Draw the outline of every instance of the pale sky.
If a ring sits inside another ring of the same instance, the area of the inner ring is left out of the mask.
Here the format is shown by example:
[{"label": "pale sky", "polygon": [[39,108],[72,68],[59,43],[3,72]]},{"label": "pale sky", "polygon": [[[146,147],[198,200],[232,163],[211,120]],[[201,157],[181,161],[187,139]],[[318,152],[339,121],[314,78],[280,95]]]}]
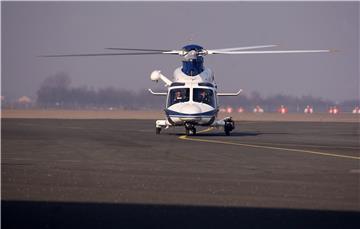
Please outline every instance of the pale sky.
[{"label": "pale sky", "polygon": [[186,44],[195,43],[209,49],[271,44],[280,44],[279,49],[337,49],[341,52],[312,54],[234,55],[224,55],[205,56],[205,66],[211,68],[215,73],[216,80],[221,91],[235,91],[240,88],[246,93],[257,91],[266,96],[281,93],[297,96],[310,95],[336,101],[359,98],[359,2],[215,2],[180,2],[176,3],[164,2],[24,2],[1,2],[2,48],[2,71],[1,76],[2,90],[1,94],[8,98],[15,98],[25,95],[35,98],[37,89],[45,78],[58,72],[66,72],[72,78],[73,86],[90,86],[96,88],[110,86],[135,90],[158,87],[150,79],[150,73],[154,70],[161,70],[163,74],[171,78],[175,68],[182,64],[179,56],[127,56],[56,58],[37,58],[38,55],[111,52],[103,49],[109,47],[167,49],[179,49]]}]

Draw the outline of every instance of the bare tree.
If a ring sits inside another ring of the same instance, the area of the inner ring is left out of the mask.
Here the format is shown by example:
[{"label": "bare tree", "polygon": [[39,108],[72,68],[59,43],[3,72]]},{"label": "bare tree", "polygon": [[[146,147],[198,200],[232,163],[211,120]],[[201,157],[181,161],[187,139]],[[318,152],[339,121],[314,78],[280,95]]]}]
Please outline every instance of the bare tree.
[{"label": "bare tree", "polygon": [[47,77],[41,85],[40,89],[37,92],[37,97],[38,97],[37,101],[40,105],[48,107],[49,106],[61,106],[65,103],[69,93],[69,88],[71,83],[71,79],[70,78],[66,73],[60,72],[61,73],[56,73],[55,75]]}]

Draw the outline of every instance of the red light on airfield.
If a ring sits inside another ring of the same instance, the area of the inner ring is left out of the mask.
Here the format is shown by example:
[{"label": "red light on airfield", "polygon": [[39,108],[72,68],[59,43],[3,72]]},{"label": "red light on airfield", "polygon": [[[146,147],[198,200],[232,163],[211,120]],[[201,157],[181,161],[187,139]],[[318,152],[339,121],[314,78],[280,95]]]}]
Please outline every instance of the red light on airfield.
[{"label": "red light on airfield", "polygon": [[355,107],[352,112],[354,114],[360,114],[360,108],[359,107]]},{"label": "red light on airfield", "polygon": [[240,107],[238,109],[238,113],[243,113],[245,111],[244,108]]},{"label": "red light on airfield", "polygon": [[313,107],[308,105],[307,105],[305,109],[304,108],[304,113],[307,114],[312,114],[313,112]]},{"label": "red light on airfield", "polygon": [[228,112],[226,113],[232,113],[233,109],[232,107],[227,107],[226,111]]},{"label": "red light on airfield", "polygon": [[253,110],[254,113],[263,113],[264,111],[258,104]]},{"label": "red light on airfield", "polygon": [[288,113],[288,109],[283,105],[282,104],[278,110],[279,113],[284,114]]},{"label": "red light on airfield", "polygon": [[340,112],[339,109],[339,107],[338,109],[335,105],[334,107],[330,107],[329,112],[331,114],[338,114]]}]

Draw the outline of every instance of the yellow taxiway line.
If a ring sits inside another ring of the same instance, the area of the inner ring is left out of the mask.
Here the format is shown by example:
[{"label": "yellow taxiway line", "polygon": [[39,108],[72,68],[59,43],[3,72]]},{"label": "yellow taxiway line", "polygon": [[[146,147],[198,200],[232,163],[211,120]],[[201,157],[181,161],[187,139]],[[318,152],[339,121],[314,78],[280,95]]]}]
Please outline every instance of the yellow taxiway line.
[{"label": "yellow taxiway line", "polygon": [[[217,140],[202,139],[191,137],[185,136],[187,135],[183,135],[179,137],[179,139],[191,141],[204,142],[209,143],[222,144],[239,146],[255,148],[267,149],[294,152],[312,154],[324,156],[334,157],[352,159],[356,160],[360,160],[360,157],[344,155],[332,153],[328,153],[309,150],[296,149],[280,147],[267,146],[263,145],[248,144],[232,142]],[[202,131],[197,132],[202,133],[207,132],[212,130],[214,128],[209,128]]]}]

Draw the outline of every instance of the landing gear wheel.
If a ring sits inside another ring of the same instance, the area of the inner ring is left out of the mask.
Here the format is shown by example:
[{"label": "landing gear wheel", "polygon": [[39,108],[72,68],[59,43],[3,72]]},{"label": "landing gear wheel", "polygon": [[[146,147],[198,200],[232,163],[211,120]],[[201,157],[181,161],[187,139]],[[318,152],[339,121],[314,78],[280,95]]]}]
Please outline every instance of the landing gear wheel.
[{"label": "landing gear wheel", "polygon": [[225,134],[226,136],[230,136],[230,130],[226,128],[225,129]]},{"label": "landing gear wheel", "polygon": [[161,130],[161,128],[156,128],[156,134],[160,134]]},{"label": "landing gear wheel", "polygon": [[192,132],[192,135],[196,135],[196,128],[193,128],[191,132]]},{"label": "landing gear wheel", "polygon": [[235,124],[233,120],[230,118],[232,117],[225,119],[224,122],[225,120],[224,131],[226,136],[230,136],[230,132],[234,129],[235,129]]},{"label": "landing gear wheel", "polygon": [[185,126],[186,134],[188,136],[192,135],[196,135],[196,128],[193,126]]}]

